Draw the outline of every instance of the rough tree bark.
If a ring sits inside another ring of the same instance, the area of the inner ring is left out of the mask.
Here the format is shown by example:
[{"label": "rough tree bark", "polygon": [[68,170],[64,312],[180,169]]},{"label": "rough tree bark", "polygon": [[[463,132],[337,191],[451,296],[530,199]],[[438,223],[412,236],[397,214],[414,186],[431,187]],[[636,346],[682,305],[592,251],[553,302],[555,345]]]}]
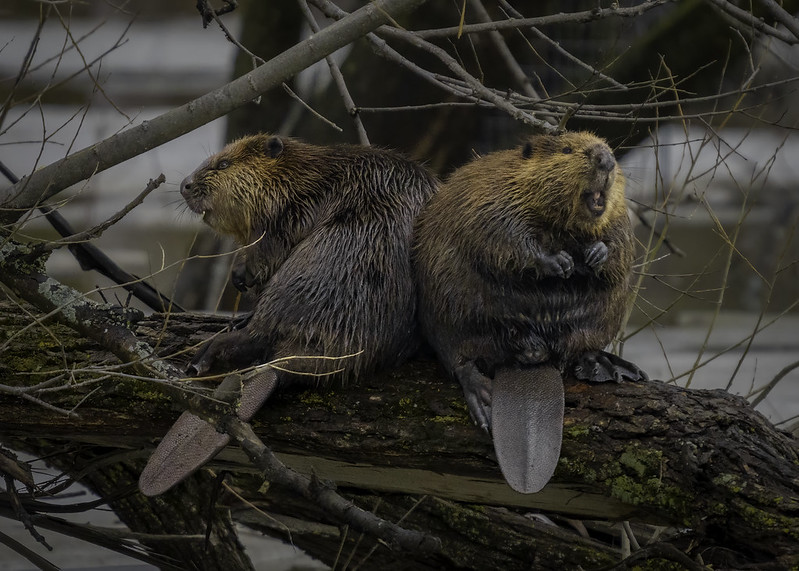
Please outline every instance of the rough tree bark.
[{"label": "rough tree bark", "polygon": [[[294,543],[330,564],[350,558],[365,568],[415,568],[598,569],[619,562],[621,552],[612,539],[619,533],[598,523],[590,525],[591,538],[582,538],[566,523],[568,519],[634,522],[667,526],[681,530],[643,548],[643,555],[676,560],[681,549],[718,568],[790,568],[799,564],[799,447],[793,438],[776,430],[743,400],[720,391],[690,391],[655,381],[641,384],[593,385],[567,381],[567,410],[562,457],[552,482],[539,495],[518,495],[505,485],[494,461],[490,440],[470,423],[458,386],[444,379],[435,362],[420,360],[352,386],[285,394],[272,399],[253,421],[255,430],[288,465],[337,486],[340,493],[386,519],[439,536],[443,542],[440,553],[430,556],[394,552],[342,527],[308,501],[273,486],[268,487],[238,449],[228,449],[209,466],[216,472],[229,472],[228,485],[252,503],[248,506],[227,492],[219,500],[234,512],[234,518]],[[110,450],[136,451],[143,460],[179,411],[146,381],[107,381],[77,408],[80,419],[69,418],[10,394],[0,394],[0,439],[8,446],[41,452],[81,447],[73,469],[85,469],[99,455],[107,456]],[[5,384],[30,385],[52,376],[68,362],[76,381],[87,377],[86,368],[114,364],[115,358],[67,328],[53,324],[20,330],[32,321],[28,309],[6,303],[0,307],[0,326],[6,345],[0,368]],[[181,361],[180,351],[225,326],[223,319],[186,315],[155,315],[137,323],[136,336]],[[80,388],[47,395],[47,401],[69,409],[93,389]],[[191,502],[184,486],[164,496],[164,501]],[[546,512],[559,526],[531,519],[528,512]],[[114,505],[124,520],[126,506]],[[113,490],[113,479],[99,491]],[[191,509],[184,517],[200,517]],[[147,510],[138,502],[133,511]]]}]

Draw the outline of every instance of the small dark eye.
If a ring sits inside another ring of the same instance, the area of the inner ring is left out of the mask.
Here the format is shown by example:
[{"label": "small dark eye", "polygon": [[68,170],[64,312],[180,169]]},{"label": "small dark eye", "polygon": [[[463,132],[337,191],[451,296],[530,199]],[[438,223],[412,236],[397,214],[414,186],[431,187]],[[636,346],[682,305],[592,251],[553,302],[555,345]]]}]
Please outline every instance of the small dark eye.
[{"label": "small dark eye", "polygon": [[571,154],[573,151],[571,147],[567,146],[562,149],[562,153],[565,154]]},{"label": "small dark eye", "polygon": [[230,165],[230,161],[226,160],[222,160],[218,162],[216,166],[216,170],[223,170],[229,167]]}]

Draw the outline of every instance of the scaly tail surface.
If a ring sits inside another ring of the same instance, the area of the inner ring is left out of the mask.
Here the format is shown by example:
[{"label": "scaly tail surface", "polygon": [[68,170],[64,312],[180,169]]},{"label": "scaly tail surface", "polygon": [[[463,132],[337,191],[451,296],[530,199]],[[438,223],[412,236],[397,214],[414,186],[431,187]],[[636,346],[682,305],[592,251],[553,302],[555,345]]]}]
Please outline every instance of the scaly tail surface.
[{"label": "scaly tail surface", "polygon": [[[220,432],[212,425],[189,412],[184,412],[166,434],[150,458],[139,479],[139,489],[145,496],[153,496],[161,494],[189,476],[219,453],[230,442],[230,436]],[[229,400],[241,390],[237,411],[237,417],[246,422],[251,418],[272,393],[277,384],[277,375],[274,369],[270,368],[241,384],[239,375],[232,375],[226,378],[214,392],[215,397],[224,400]]]},{"label": "scaly tail surface", "polygon": [[534,493],[540,491],[552,477],[558,462],[561,447],[565,401],[562,376],[557,368],[548,364],[519,368],[503,368],[496,371],[492,385],[491,429],[496,456],[504,478],[513,489],[521,493]]}]

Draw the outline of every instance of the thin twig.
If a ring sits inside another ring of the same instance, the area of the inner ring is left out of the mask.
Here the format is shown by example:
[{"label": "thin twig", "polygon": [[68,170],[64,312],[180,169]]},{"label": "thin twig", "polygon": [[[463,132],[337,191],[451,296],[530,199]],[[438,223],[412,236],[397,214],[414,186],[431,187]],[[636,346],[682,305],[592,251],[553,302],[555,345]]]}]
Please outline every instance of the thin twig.
[{"label": "thin twig", "polygon": [[99,237],[106,229],[115,224],[141,203],[154,190],[166,181],[165,175],[163,173],[154,179],[150,179],[144,190],[122,209],[103,222],[90,229],[63,238],[59,240],[50,242],[42,246],[42,251],[51,251],[65,245],[88,241]]},{"label": "thin twig", "polygon": [[662,243],[668,248],[669,252],[679,257],[685,257],[686,255],[684,251],[672,243],[669,237],[665,235],[665,232],[657,230],[643,214],[642,210],[639,208],[633,208],[632,210],[642,225],[646,228],[652,230]]},{"label": "thin twig", "polygon": [[79,56],[83,65],[82,70],[86,72],[92,83],[93,89],[99,92],[108,104],[129,122],[133,121],[108,95],[103,88],[97,76],[92,73],[91,67],[79,45],[78,41],[73,37],[69,22],[65,21],[58,7],[54,5],[54,9],[64,29],[69,40],[74,47],[76,52]]},{"label": "thin twig", "polygon": [[4,533],[0,532],[0,543],[5,545],[9,548],[23,557],[24,557],[43,571],[60,571],[60,567],[55,565],[45,558],[33,551],[23,544]]},{"label": "thin twig", "polygon": [[[366,39],[372,44],[373,51],[378,55],[405,68],[426,81],[450,94],[474,103],[480,103],[479,99],[466,90],[454,88],[438,79],[437,75],[423,68],[416,63],[410,60],[389,46],[387,42],[372,32],[366,35]],[[332,19],[340,20],[349,14],[327,0],[311,0],[312,4],[318,8],[324,15]]]},{"label": "thin twig", "polygon": [[650,0],[628,8],[621,7],[599,8],[579,12],[567,13],[561,13],[539,17],[494,21],[486,23],[464,25],[462,29],[458,26],[443,28],[419,30],[413,33],[424,39],[429,39],[456,36],[460,33],[469,34],[551,25],[571,23],[585,23],[608,18],[623,17],[627,18],[639,16],[645,12],[677,0]]},{"label": "thin twig", "polygon": [[5,100],[0,108],[0,131],[1,131],[7,115],[12,106],[11,103],[14,99],[17,88],[22,80],[28,73],[34,56],[36,52],[43,27],[47,17],[43,14],[39,19],[38,25],[29,46],[13,84],[10,89]]},{"label": "thin twig", "polygon": [[774,18],[792,33],[797,40],[799,40],[799,22],[796,17],[786,11],[779,3],[774,0],[757,0],[770,12]]},{"label": "thin twig", "polygon": [[[536,91],[527,75],[523,70],[514,56],[501,33],[495,30],[489,31],[489,37],[512,76],[519,86],[522,92],[529,97],[536,99],[542,99]],[[492,22],[490,15],[480,0],[470,0],[470,4],[479,20],[484,23]]]},{"label": "thin twig", "polygon": [[[335,61],[332,55],[327,55],[325,59],[337,89],[343,101],[348,113],[353,120],[359,140],[360,144],[366,146],[370,145],[368,136],[358,112],[358,110],[350,94],[342,73],[338,65]],[[313,33],[318,33],[320,28],[308,5],[307,0],[298,0],[299,6]]]},{"label": "thin twig", "polygon": [[772,389],[786,376],[791,372],[799,367],[799,360],[786,366],[775,375],[773,379],[764,386],[757,389],[748,395],[746,396],[750,399],[753,395],[757,395],[751,402],[752,406],[755,407],[766,398]]},{"label": "thin twig", "polygon": [[491,107],[491,105],[485,102],[468,102],[462,101],[458,102],[450,101],[443,101],[434,103],[402,106],[390,107],[359,107],[359,113],[382,113],[405,112],[411,112],[446,108],[451,107],[466,107],[470,108],[479,107]]},{"label": "thin twig", "polygon": [[748,30],[752,29],[764,34],[774,37],[790,45],[796,44],[799,39],[791,33],[772,27],[746,10],[739,8],[726,0],[705,0],[709,3],[742,25]]},{"label": "thin twig", "polygon": [[50,551],[53,549],[47,542],[43,536],[36,530],[27,511],[21,502],[15,487],[13,478],[5,473],[4,478],[6,489],[6,493],[10,504],[17,518],[34,539]]},{"label": "thin twig", "polygon": [[470,74],[451,56],[443,49],[427,41],[413,33],[394,28],[382,27],[377,33],[404,41],[435,56],[449,69],[469,86],[472,91],[493,104],[499,109],[508,113],[511,117],[537,129],[542,132],[554,132],[557,127],[528,113],[511,104],[507,98],[499,96],[486,87]]},{"label": "thin twig", "polygon": [[[575,56],[561,46],[560,43],[552,39],[537,28],[533,26],[528,29],[540,39],[548,44],[559,53],[574,64],[587,70],[592,74],[604,80],[614,87],[621,90],[627,90],[628,87],[618,82]],[[500,5],[505,12],[514,18],[523,19],[523,15],[516,10],[505,0],[499,0]]]}]

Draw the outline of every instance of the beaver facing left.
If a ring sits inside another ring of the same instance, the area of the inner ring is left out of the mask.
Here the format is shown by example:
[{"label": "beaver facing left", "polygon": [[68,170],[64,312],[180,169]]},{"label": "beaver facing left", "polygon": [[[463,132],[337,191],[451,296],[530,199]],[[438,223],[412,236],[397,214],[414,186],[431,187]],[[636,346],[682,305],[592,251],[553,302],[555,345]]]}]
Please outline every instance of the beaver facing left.
[{"label": "beaver facing left", "polygon": [[[416,349],[416,294],[411,267],[411,238],[415,217],[436,189],[437,180],[421,166],[395,152],[351,145],[317,146],[288,138],[262,134],[238,139],[207,160],[181,183],[181,192],[191,210],[199,214],[216,232],[233,236],[244,249],[244,263],[233,272],[237,287],[253,287],[258,305],[244,328],[221,334],[198,351],[189,368],[198,376],[214,369],[231,370],[295,355],[347,357],[339,360],[301,359],[280,365],[305,376],[269,368],[241,390],[237,414],[247,421],[277,386],[301,382],[312,382],[334,373],[346,379],[401,362]],[[149,496],[161,493],[194,471],[227,444],[228,437],[186,411],[163,440],[140,477],[140,489]]]}]

